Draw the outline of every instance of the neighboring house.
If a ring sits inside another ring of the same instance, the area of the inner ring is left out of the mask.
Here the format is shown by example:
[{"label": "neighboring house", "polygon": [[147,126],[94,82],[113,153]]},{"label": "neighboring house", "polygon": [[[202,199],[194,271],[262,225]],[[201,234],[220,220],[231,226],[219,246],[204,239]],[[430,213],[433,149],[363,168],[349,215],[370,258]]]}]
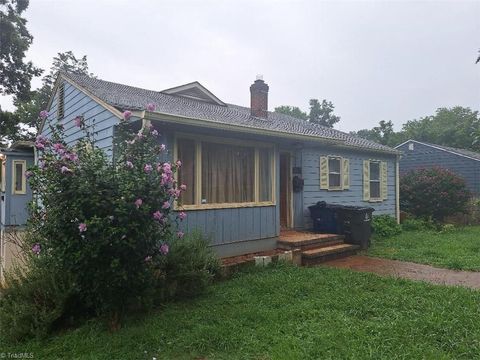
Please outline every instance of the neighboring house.
[{"label": "neighboring house", "polygon": [[[258,78],[250,88],[251,108],[224,103],[197,81],[162,91],[152,91],[101,80],[83,75],[61,73],[57,79],[48,109],[49,115],[46,121],[51,124],[63,123],[68,142],[73,143],[84,135],[73,123],[75,116],[82,115],[88,125],[95,125],[97,145],[108,153],[112,152],[115,127],[122,119],[122,111],[129,109],[133,114],[129,121],[142,125],[150,121],[162,135],[160,142],[167,145],[171,159],[180,159],[183,165],[178,175],[180,182],[187,184],[189,190],[182,196],[183,208],[189,215],[182,225],[186,231],[197,229],[211,237],[212,245],[221,256],[233,255],[274,248],[281,229],[311,229],[308,206],[320,201],[332,203],[375,207],[375,214],[388,214],[398,217],[398,151],[388,147],[341,132],[278,113],[268,111],[268,84]],[[49,136],[49,127],[43,123],[40,132]],[[145,106],[150,103],[155,105],[155,111],[147,111]]]},{"label": "neighboring house", "polygon": [[34,162],[34,158],[33,143],[25,142],[18,142],[6,149],[0,149],[0,282],[2,281],[4,270],[12,265],[19,253],[18,249],[14,242],[21,235],[21,231],[26,223],[28,218],[28,212],[27,207],[28,203],[32,198],[32,194],[25,173],[28,167],[32,166]]},{"label": "neighboring house", "polygon": [[480,192],[480,154],[472,151],[427,143],[414,140],[409,140],[395,147],[395,148],[403,152],[400,161],[400,173],[402,174],[411,170],[422,168],[429,168],[437,166],[451,170],[463,178],[466,182],[469,189],[475,196],[479,196]]}]

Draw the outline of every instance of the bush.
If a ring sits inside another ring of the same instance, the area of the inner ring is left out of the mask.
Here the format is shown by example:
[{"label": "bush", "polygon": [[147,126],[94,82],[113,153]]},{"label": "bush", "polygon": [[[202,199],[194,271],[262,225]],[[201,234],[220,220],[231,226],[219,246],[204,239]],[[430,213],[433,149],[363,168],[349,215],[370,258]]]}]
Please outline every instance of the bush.
[{"label": "bush", "polygon": [[467,188],[464,180],[451,171],[437,167],[434,168],[413,170],[405,174],[400,181],[400,203],[403,210],[417,217],[430,218],[438,222],[443,221],[445,217],[458,213],[464,213],[467,209],[469,199],[471,195]]},{"label": "bush", "polygon": [[71,280],[67,274],[58,273],[36,272],[25,274],[17,270],[7,274],[5,284],[0,296],[0,334],[1,338],[11,342],[18,341],[31,337],[44,338],[56,327],[68,311],[69,305],[72,301],[76,293]]},{"label": "bush", "polygon": [[377,216],[373,216],[372,226],[374,235],[378,237],[385,238],[391,237],[400,234],[402,230],[401,226],[397,222],[395,218],[389,215],[379,215]]},{"label": "bush", "polygon": [[422,219],[408,218],[401,224],[402,229],[405,231],[425,231],[437,229],[434,223],[430,220],[426,219]]},{"label": "bush", "polygon": [[172,210],[174,202],[181,204],[181,194],[187,187],[176,182],[174,175],[181,163],[165,161],[167,149],[160,144],[158,131],[147,125],[135,133],[127,122],[122,122],[116,131],[114,160],[97,147],[85,121],[79,116],[74,122],[85,134],[85,139],[71,147],[65,142],[62,125],[50,126],[51,138],[38,137],[35,144],[39,154],[38,165],[29,170],[27,175],[36,201],[32,202],[26,237],[27,265],[29,272],[16,278],[12,276],[1,302],[0,315],[2,330],[11,339],[46,335],[56,323],[67,317],[77,319],[93,314],[105,318],[113,331],[119,327],[122,315],[127,311],[155,303],[155,296],[161,295],[158,300],[194,295],[204,290],[218,269],[218,262],[204,239],[199,234],[182,240],[184,233],[177,227],[186,216],[185,212]]},{"label": "bush", "polygon": [[155,265],[156,269],[160,271],[157,280],[157,291],[159,295],[156,300],[167,300],[190,297],[201,294],[207,287],[220,273],[220,262],[212,249],[208,246],[209,242],[200,232],[194,231],[183,238],[173,240],[170,245],[170,254]]}]

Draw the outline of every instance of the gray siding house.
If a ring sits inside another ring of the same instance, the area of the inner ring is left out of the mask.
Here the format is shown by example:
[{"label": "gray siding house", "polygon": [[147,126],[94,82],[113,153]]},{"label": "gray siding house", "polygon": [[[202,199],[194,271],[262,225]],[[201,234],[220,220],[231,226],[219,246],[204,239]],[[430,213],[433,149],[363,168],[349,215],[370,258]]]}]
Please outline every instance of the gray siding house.
[{"label": "gray siding house", "polygon": [[480,195],[480,154],[472,151],[433,144],[413,140],[409,140],[395,147],[403,153],[400,160],[400,173],[402,174],[411,170],[422,168],[430,168],[436,166],[444,168],[456,173],[464,179],[470,191],[477,197]]},{"label": "gray siding house", "polygon": [[[317,125],[285,115],[268,111],[268,85],[259,78],[250,87],[251,107],[244,107],[225,103],[200,84],[195,82],[161,91],[153,91],[102,80],[83,75],[60,73],[48,109],[49,115],[39,131],[44,135],[49,136],[49,124],[63,123],[68,142],[73,143],[84,135],[72,122],[77,115],[83,116],[87,124],[95,128],[97,145],[108,153],[112,152],[116,124],[122,121],[122,112],[129,109],[132,113],[131,122],[140,126],[150,123],[162,134],[159,141],[167,146],[171,160],[181,159],[183,165],[177,177],[189,187],[182,199],[182,209],[189,214],[183,225],[185,231],[198,229],[211,238],[212,245],[221,257],[275,248],[278,236],[285,229],[308,229],[312,227],[307,207],[319,201],[341,204],[375,207],[375,214],[388,214],[398,217],[398,151],[391,148],[332,129]],[[155,110],[147,111],[147,104],[154,104]]]}]

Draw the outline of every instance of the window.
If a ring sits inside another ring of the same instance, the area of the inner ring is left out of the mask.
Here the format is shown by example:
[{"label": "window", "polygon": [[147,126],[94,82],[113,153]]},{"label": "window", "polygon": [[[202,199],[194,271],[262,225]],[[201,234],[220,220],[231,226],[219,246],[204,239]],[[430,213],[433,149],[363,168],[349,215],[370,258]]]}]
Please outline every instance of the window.
[{"label": "window", "polygon": [[345,190],[349,189],[350,182],[349,175],[349,159],[338,156],[320,156],[320,189],[336,191],[341,190]]},{"label": "window", "polygon": [[274,159],[273,148],[253,145],[246,145],[242,142],[233,144],[218,140],[202,141],[186,137],[177,139],[177,156],[182,162],[182,166],[178,172],[178,183],[187,185],[187,190],[182,196],[181,201],[185,209],[216,207],[234,207],[236,204],[240,206],[264,205],[273,203],[274,176],[273,163]]},{"label": "window", "polygon": [[65,90],[64,83],[61,83],[59,86],[58,90],[57,107],[57,119],[63,119],[64,115],[64,100]]},{"label": "window", "polygon": [[364,201],[368,201],[377,202],[382,201],[387,199],[388,191],[388,165],[386,161],[374,160],[363,160],[363,197]]},{"label": "window", "polygon": [[370,198],[373,199],[379,199],[381,198],[380,191],[380,162],[370,162]]},{"label": "window", "polygon": [[331,157],[330,156],[328,160],[329,178],[329,189],[333,189],[342,187],[341,186],[341,158]]},{"label": "window", "polygon": [[15,194],[25,194],[26,192],[26,179],[25,175],[26,167],[26,161],[24,160],[13,160],[12,164],[13,170],[12,193]]},{"label": "window", "polygon": [[413,151],[414,149],[414,143],[409,143],[408,146],[408,150]]}]

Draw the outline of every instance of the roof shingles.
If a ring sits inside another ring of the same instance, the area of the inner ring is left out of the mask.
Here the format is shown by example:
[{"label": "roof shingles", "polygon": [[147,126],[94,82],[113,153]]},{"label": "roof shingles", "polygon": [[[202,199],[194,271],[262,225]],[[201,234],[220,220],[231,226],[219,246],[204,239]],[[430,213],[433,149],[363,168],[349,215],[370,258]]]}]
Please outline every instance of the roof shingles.
[{"label": "roof shingles", "polygon": [[224,106],[174,95],[170,95],[157,91],[148,90],[97,79],[88,76],[63,72],[62,75],[66,77],[106,103],[122,110],[144,110],[147,103],[155,104],[155,112],[201,120],[260,129],[276,132],[280,138],[283,133],[311,136],[341,141],[344,146],[389,153],[398,154],[398,150],[330,128],[315,124],[283,114],[269,111],[268,119],[263,119],[252,116],[249,108],[231,104]]}]

